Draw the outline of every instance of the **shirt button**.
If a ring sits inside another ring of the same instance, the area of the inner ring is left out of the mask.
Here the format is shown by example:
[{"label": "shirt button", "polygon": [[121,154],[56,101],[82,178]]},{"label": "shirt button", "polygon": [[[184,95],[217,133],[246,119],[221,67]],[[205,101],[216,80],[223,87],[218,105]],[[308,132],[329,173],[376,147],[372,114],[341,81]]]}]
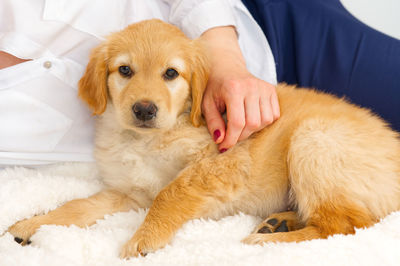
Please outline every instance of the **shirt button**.
[{"label": "shirt button", "polygon": [[51,68],[52,64],[50,61],[46,61],[43,63],[43,67],[47,68],[47,69]]}]

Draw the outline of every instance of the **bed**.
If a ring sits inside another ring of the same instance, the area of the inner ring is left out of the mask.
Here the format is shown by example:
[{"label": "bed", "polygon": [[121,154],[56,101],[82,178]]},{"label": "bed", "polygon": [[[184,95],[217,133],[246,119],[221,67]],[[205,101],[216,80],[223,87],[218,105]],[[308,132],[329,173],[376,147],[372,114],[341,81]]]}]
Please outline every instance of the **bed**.
[{"label": "bed", "polygon": [[242,214],[226,217],[218,221],[200,219],[189,221],[177,233],[170,245],[156,252],[143,257],[121,260],[118,256],[120,248],[133,234],[145,217],[146,210],[133,211],[109,215],[95,224],[86,228],[70,227],[50,225],[42,226],[31,239],[32,243],[26,246],[21,246],[14,241],[13,236],[6,232],[7,228],[18,220],[49,211],[71,199],[89,196],[100,190],[102,186],[97,175],[95,165],[91,163],[69,163],[54,165],[38,169],[18,168],[8,168],[0,172],[0,265],[8,266],[21,265],[88,265],[92,266],[127,265],[364,265],[399,265],[400,257],[398,250],[400,243],[400,211],[391,214],[377,224],[367,229],[358,229],[355,235],[336,235],[325,240],[320,239],[298,243],[269,243],[262,246],[243,245],[240,240],[247,236],[261,220],[261,218]]}]

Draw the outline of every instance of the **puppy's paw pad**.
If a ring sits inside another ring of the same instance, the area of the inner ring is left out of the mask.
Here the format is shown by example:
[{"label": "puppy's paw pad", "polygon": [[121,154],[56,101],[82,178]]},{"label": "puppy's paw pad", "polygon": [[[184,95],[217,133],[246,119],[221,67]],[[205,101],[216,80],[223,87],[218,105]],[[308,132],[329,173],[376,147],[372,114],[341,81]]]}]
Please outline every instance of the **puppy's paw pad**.
[{"label": "puppy's paw pad", "polygon": [[279,225],[280,226],[275,227],[275,231],[273,232],[289,232],[289,229],[287,225],[287,221],[286,220],[282,220]]},{"label": "puppy's paw pad", "polygon": [[[258,233],[264,234],[268,233],[283,232],[289,232],[289,229],[287,225],[287,221],[285,220],[278,221],[278,220],[274,218],[266,221],[265,220],[265,225],[264,223],[259,226],[260,228],[255,232]],[[271,221],[272,219],[272,223]]]},{"label": "puppy's paw pad", "polygon": [[267,234],[271,233],[280,232],[287,232],[297,230],[303,227],[304,227],[300,222],[297,217],[296,213],[292,212],[285,212],[281,213],[276,213],[271,215],[259,225],[253,233]]},{"label": "puppy's paw pad", "polygon": [[265,234],[270,233],[272,233],[272,231],[268,226],[264,226],[258,230],[257,233]]},{"label": "puppy's paw pad", "polygon": [[32,243],[31,240],[28,239],[26,240],[22,238],[18,237],[14,237],[14,241],[18,243],[18,244],[25,245],[30,245]]},{"label": "puppy's paw pad", "polygon": [[24,240],[22,238],[16,237],[15,236],[14,241],[17,242],[19,244],[21,244]]},{"label": "puppy's paw pad", "polygon": [[267,219],[266,223],[272,226],[275,226],[278,222],[279,221],[275,218],[270,218],[272,219]]}]

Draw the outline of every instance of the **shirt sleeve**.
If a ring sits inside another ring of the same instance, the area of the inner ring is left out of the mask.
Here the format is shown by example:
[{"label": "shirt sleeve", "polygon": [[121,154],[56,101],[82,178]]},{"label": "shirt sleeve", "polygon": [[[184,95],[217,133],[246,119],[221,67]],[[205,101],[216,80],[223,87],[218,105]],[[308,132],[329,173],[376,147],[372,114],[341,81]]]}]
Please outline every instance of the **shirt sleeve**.
[{"label": "shirt sleeve", "polygon": [[225,26],[236,26],[236,23],[231,4],[229,0],[162,0],[170,6],[169,22],[177,26],[189,37],[193,39],[198,37],[207,30],[214,27]]}]

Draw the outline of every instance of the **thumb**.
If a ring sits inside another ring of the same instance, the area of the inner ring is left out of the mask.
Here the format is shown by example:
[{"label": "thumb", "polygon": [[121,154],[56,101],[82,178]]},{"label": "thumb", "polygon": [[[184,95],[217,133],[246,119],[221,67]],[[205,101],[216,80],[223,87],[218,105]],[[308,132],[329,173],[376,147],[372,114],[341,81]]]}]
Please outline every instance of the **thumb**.
[{"label": "thumb", "polygon": [[225,136],[225,123],[213,99],[209,97],[204,97],[202,107],[203,114],[205,118],[209,132],[213,138],[214,142],[218,144],[222,142]]}]

